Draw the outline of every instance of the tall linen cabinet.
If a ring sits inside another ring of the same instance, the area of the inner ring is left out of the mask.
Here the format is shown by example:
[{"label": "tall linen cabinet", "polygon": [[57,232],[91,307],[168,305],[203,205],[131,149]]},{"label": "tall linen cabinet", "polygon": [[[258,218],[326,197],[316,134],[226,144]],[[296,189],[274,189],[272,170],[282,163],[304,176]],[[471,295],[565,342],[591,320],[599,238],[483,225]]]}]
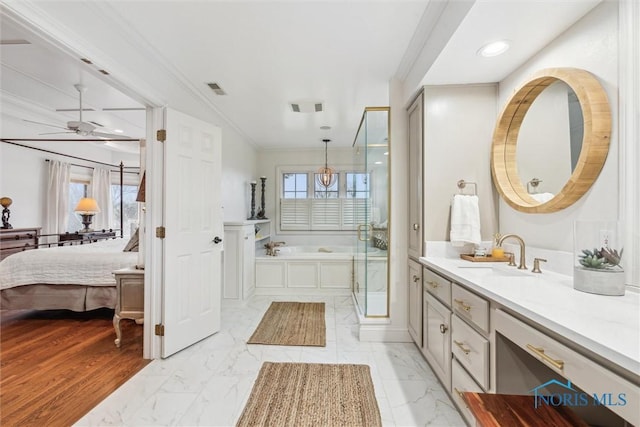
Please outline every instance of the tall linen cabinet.
[{"label": "tall linen cabinet", "polygon": [[479,199],[482,240],[489,240],[497,230],[497,210],[490,170],[490,155],[493,132],[497,115],[496,84],[479,84],[475,85],[456,85],[424,86],[407,108],[408,122],[408,180],[407,231],[408,235],[407,284],[407,312],[409,333],[446,389],[451,392],[451,283],[423,268],[419,261],[419,257],[433,255],[427,242],[449,242],[450,224],[450,207],[453,196],[461,191],[456,184],[460,180],[476,183],[463,188],[463,194],[477,194]]}]

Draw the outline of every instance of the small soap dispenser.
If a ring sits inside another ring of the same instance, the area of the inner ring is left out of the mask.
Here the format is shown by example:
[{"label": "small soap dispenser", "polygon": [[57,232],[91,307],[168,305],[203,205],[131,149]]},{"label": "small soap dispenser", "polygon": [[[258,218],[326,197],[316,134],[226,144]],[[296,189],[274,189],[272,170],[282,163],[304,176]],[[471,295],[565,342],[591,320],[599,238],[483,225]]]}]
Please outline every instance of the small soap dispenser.
[{"label": "small soap dispenser", "polygon": [[498,243],[501,237],[500,233],[496,233],[495,235],[494,233],[494,244],[492,248],[491,253],[492,258],[502,259],[505,255],[505,251],[504,250]]}]

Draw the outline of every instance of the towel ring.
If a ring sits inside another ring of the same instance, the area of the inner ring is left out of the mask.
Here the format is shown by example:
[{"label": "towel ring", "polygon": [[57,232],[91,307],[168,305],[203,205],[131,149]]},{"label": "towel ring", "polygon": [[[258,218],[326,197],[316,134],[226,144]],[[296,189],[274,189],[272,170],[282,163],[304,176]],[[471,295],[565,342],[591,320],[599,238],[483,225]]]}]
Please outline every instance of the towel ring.
[{"label": "towel ring", "polygon": [[474,182],[469,182],[462,179],[457,182],[457,186],[459,189],[460,194],[463,194],[463,190],[466,186],[467,184],[472,185],[474,186],[473,193],[473,195],[477,195],[477,184]]},{"label": "towel ring", "polygon": [[[527,182],[527,191],[529,194],[533,194],[538,193],[537,188],[542,181],[542,180],[539,179],[534,177],[534,178]],[[533,189],[529,188],[532,187]]]}]

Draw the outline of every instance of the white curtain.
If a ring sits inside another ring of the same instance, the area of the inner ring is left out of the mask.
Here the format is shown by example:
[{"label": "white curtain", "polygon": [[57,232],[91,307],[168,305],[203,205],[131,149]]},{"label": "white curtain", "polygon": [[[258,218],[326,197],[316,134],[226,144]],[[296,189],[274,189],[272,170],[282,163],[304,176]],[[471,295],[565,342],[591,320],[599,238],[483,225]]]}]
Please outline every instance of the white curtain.
[{"label": "white curtain", "polygon": [[[60,234],[67,231],[69,212],[69,196],[70,174],[71,165],[60,161],[49,160],[48,181],[48,186],[46,194],[45,219],[45,229],[44,234]],[[51,239],[51,241],[57,241],[57,239]]]},{"label": "white curtain", "polygon": [[110,170],[105,168],[94,168],[93,172],[91,188],[91,195],[96,201],[101,211],[93,217],[91,228],[95,230],[99,230],[112,228],[112,219],[111,178]]}]

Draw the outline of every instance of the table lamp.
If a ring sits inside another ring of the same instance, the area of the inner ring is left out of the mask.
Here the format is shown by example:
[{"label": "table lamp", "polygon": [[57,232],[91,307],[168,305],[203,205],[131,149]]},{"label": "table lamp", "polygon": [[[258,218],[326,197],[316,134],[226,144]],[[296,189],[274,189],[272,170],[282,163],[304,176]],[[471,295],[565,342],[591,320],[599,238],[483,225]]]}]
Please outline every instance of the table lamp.
[{"label": "table lamp", "polygon": [[79,213],[82,219],[82,223],[85,227],[79,232],[85,233],[93,231],[90,227],[92,221],[92,217],[97,213],[101,211],[95,199],[91,198],[82,198],[78,203],[75,209],[75,212]]},{"label": "table lamp", "polygon": [[12,203],[12,199],[8,197],[3,197],[1,198],[0,199],[0,204],[3,208],[2,213],[2,227],[0,227],[0,228],[5,229],[11,229],[13,228],[9,222],[10,214],[10,212],[9,207],[10,207]]}]

